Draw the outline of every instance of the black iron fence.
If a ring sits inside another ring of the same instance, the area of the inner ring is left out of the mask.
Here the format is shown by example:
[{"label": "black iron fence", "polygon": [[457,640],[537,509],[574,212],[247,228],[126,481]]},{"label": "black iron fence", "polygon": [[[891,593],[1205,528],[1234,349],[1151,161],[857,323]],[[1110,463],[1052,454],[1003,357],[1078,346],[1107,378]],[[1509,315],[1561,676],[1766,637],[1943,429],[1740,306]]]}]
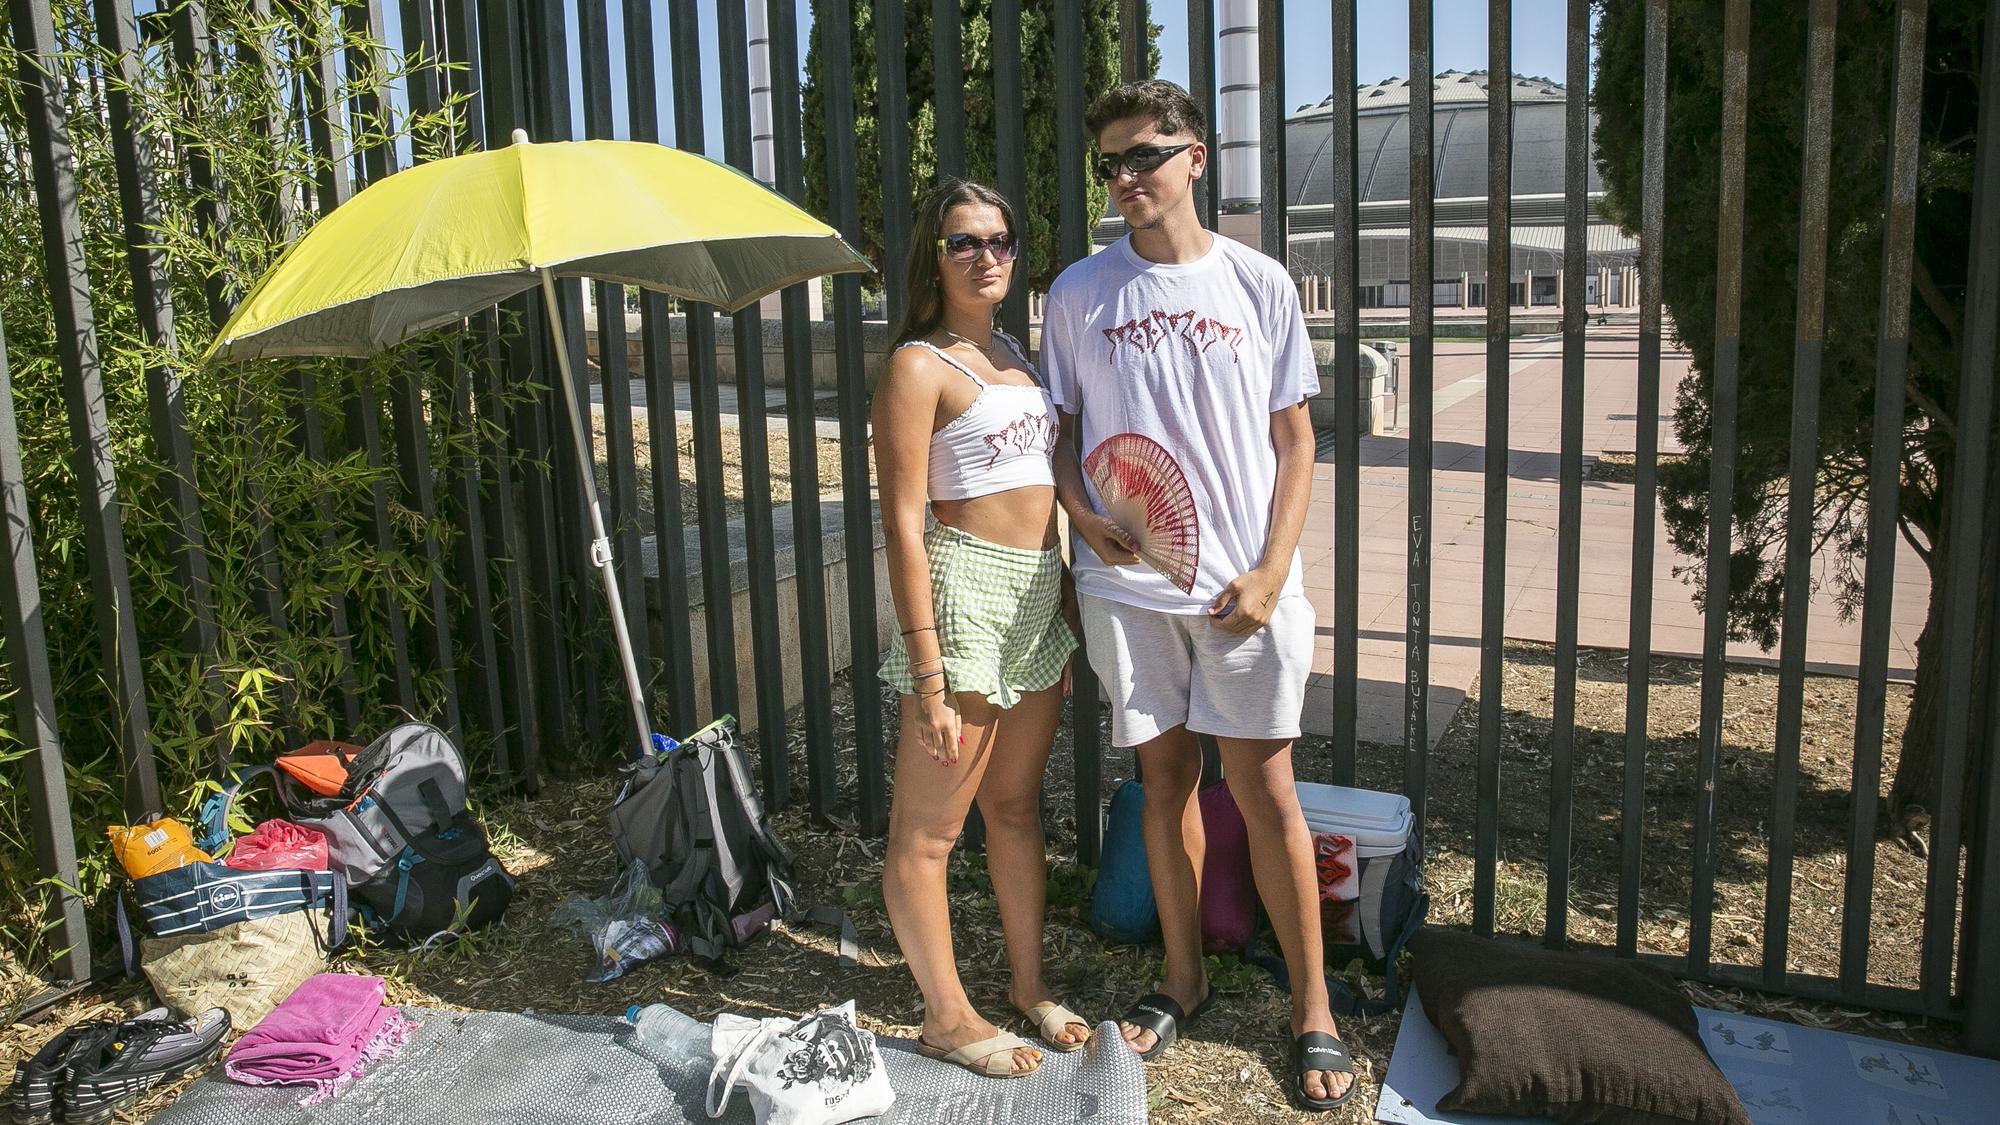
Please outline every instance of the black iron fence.
[{"label": "black iron fence", "polygon": [[[1944,691],[1919,987],[1869,982],[1870,908],[1880,791],[1894,552],[1868,551],[1839,975],[1787,969],[1832,145],[1835,0],[1812,0],[1806,54],[1790,528],[1761,966],[1719,965],[1712,954],[1727,621],[1718,605],[1707,616],[1687,943],[1682,954],[1639,954],[1662,327],[1669,0],[1644,2],[1643,162],[1630,631],[1615,946],[1694,978],[1970,1020],[1976,1045],[2000,1049],[2000,806],[1996,721],[1973,725],[1992,686],[1973,683],[2000,248],[2000,3],[1988,3],[1961,387],[1957,405],[1956,527],[1944,572]],[[257,610],[268,628],[324,630],[334,647],[327,683],[295,685],[330,698],[333,729],[297,729],[279,714],[284,738],[347,733],[387,706],[418,710],[489,750],[489,775],[533,788],[550,758],[603,754],[618,680],[578,626],[598,605],[580,526],[583,489],[545,370],[539,294],[474,319],[449,343],[406,353],[384,403],[357,377],[333,447],[301,365],[298,416],[243,420],[271,456],[378,468],[358,511],[321,497],[325,546],[342,521],[359,522],[378,551],[408,550],[396,529],[405,512],[457,532],[447,556],[422,535],[419,609],[381,589],[336,590],[301,621],[278,575],[272,526],[250,530],[266,546]],[[107,68],[77,67],[46,0],[10,0],[8,33],[19,55],[31,168],[108,699],[109,730],[132,817],[163,811],[88,275],[70,132],[107,127],[116,156],[129,289],[149,341],[195,356],[206,341],[174,339],[157,186],[167,177],[192,184],[207,237],[227,241],[231,206],[326,210],[395,170],[398,147],[358,143],[388,112],[380,59],[305,31],[314,18],[384,39],[377,0],[326,8],[309,0],[230,7],[262,23],[220,52],[201,0],[136,12],[130,0],[97,0],[91,10]],[[689,727],[697,712],[753,710],[763,747],[805,744],[810,812],[885,825],[888,738],[881,709],[855,707],[852,742],[836,742],[829,602],[819,581],[795,583],[796,658],[782,648],[766,386],[782,385],[787,401],[795,570],[823,573],[809,296],[804,285],[783,293],[778,333],[785,364],[766,371],[759,311],[735,315],[734,370],[751,627],[739,637],[733,613],[716,314],[698,304],[672,311],[661,296],[640,299],[636,368],[625,339],[624,293],[599,285],[596,300],[604,464],[632,634],[663,730]],[[504,143],[515,128],[551,141],[572,133],[568,37],[578,37],[584,136],[612,136],[615,82],[623,81],[630,137],[703,148],[702,38],[697,4],[669,2],[667,44],[656,43],[653,0],[622,0],[622,64],[614,66],[606,0],[581,0],[574,24],[554,0],[401,0],[409,111],[456,109],[418,156]],[[1553,738],[1549,750],[1545,939],[1567,944],[1577,748],[1590,0],[1568,0],[1564,292]],[[0,362],[0,507],[11,561],[1,589],[11,687],[58,975],[86,979],[93,971],[14,407]],[[1334,97],[1333,739],[1331,778],[1356,779],[1361,322],[1355,5],[1334,5],[1328,78]],[[139,51],[164,51],[198,84],[286,58],[303,78],[272,114],[273,137],[296,137],[314,154],[310,183],[229,185],[199,146],[180,146],[138,114],[119,80],[137,80]],[[1898,0],[1884,213],[1872,496],[1899,489],[1927,0]],[[1511,327],[1504,303],[1486,308],[1486,441],[1474,929],[1493,930],[1499,854]],[[1018,207],[1052,215],[1065,262],[1089,253],[1082,0],[1030,4],[1054,19],[1059,182],[1053,198],[1029,198],[1020,76],[1023,0],[991,3],[998,186]],[[1428,808],[1435,328],[1432,286],[1412,286],[1404,384],[1410,394],[1403,784],[1423,823]],[[1726,0],[1711,496],[1734,488],[1752,0]],[[845,67],[821,75],[831,215],[854,238],[862,191],[886,192],[892,257],[906,241],[910,119],[899,4],[876,10],[874,114],[883,137],[881,168],[857,168],[855,92]],[[861,278],[832,279],[849,652],[856,681],[879,663]],[[204,467],[190,453],[181,383],[202,376],[173,364],[147,372],[146,422],[171,486],[164,490],[174,575],[191,607],[183,646],[208,677],[220,677],[201,492]],[[767,0],[768,42],[747,40],[744,4],[718,4],[724,153],[747,171],[752,163],[750,51],[769,50],[777,189],[801,201],[806,193],[795,0]],[[1302,6],[1261,0],[1262,239],[1280,257],[1286,240],[1283,24]],[[1098,691],[1079,666],[1073,711],[1078,848],[1093,863],[1102,841]],[[960,0],[938,0],[930,23],[938,60],[937,167],[963,168],[965,86],[946,73],[960,57]],[[1432,92],[1409,85],[1410,273],[1431,273]],[[692,419],[707,700],[697,702],[675,384],[686,384]],[[1507,276],[1510,146],[1489,145],[1487,242],[1493,271]],[[1217,88],[1214,0],[1188,0],[1190,83],[1213,109]],[[1704,563],[1711,586],[1724,587],[1733,560],[1728,504],[1713,504]],[[349,616],[369,618],[390,655],[386,676],[360,682]],[[816,0],[823,52],[850,57],[851,0]],[[650,431],[650,528],[643,523],[630,398],[636,381]],[[1429,0],[1411,0],[1409,74],[1433,72]],[[477,443],[440,465],[425,427],[488,423]],[[97,81],[103,122],[65,120],[61,82]],[[1490,4],[1488,73],[1508,75],[1511,5]],[[1125,74],[1142,67],[1145,4],[1121,0]],[[584,371],[581,285],[558,286],[577,370]],[[761,754],[771,805],[794,791],[784,753]],[[1511,89],[1492,81],[1486,127],[1510,136]],[[216,322],[227,316],[238,279],[212,277],[206,296]],[[1875,504],[1869,544],[1892,543],[1895,503]],[[672,128],[656,112],[662,49],[670,53]],[[750,646],[757,690],[749,700],[737,680],[737,646]],[[1014,334],[1029,336],[1023,289],[1003,306]],[[796,659],[803,701],[787,712],[785,662]],[[660,578],[636,566],[649,531]],[[1970,747],[1990,764],[1962,787]],[[1202,183],[1199,206],[1213,225],[1219,198]]]}]

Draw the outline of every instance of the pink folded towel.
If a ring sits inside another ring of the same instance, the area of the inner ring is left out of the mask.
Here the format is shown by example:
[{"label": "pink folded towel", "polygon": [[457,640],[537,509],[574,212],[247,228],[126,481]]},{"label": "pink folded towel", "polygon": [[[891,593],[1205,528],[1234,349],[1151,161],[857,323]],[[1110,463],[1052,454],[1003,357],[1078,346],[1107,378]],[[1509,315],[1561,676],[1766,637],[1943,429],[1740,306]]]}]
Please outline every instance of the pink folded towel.
[{"label": "pink folded towel", "polygon": [[382,979],[324,972],[307,980],[228,1051],[224,1073],[237,1082],[260,1085],[305,1084],[315,1088],[304,1104],[312,1104],[334,1095],[358,1077],[365,1063],[395,1055],[414,1026],[396,1008],[385,1005],[386,987]]}]

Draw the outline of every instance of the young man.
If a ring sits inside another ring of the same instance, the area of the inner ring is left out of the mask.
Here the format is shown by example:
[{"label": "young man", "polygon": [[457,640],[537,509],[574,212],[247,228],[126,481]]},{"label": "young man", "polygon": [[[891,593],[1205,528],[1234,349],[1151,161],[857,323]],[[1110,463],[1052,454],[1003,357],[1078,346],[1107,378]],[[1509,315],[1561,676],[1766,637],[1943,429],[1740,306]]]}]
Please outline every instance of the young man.
[{"label": "young man", "polygon": [[1131,231],[1124,240],[1066,269],[1048,294],[1042,361],[1056,403],[1082,431],[1083,462],[1066,441],[1058,444],[1055,485],[1077,542],[1073,563],[1089,657],[1111,696],[1115,744],[1136,747],[1146,787],[1144,834],[1166,952],[1165,981],[1126,1012],[1122,1034],[1142,1058],[1153,1059],[1210,1005],[1197,911],[1205,845],[1196,794],[1201,764],[1196,731],[1216,737],[1231,790],[1248,826],[1255,881],[1290,971],[1297,1097],[1311,1109],[1332,1108],[1351,1092],[1353,1071],[1329,1009],[1311,842],[1296,796],[1291,755],[1314,649],[1315,613],[1302,591],[1296,548],[1308,503],[1316,449],[1304,399],[1318,392],[1317,373],[1296,289],[1282,264],[1202,227],[1192,193],[1207,164],[1203,113],[1184,89],[1162,80],[1121,85],[1094,104],[1085,122],[1099,149],[1094,168]]}]

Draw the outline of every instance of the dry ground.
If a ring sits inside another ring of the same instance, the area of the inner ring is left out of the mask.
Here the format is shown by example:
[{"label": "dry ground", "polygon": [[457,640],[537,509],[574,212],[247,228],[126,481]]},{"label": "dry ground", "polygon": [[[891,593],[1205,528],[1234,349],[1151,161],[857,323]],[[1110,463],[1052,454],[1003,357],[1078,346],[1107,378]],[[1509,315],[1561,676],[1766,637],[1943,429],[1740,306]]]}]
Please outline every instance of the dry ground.
[{"label": "dry ground", "polygon": [[[744,489],[740,432],[733,426],[719,430],[726,518],[739,519],[743,513]],[[699,520],[694,425],[685,422],[677,426],[681,510],[684,526],[696,526]],[[641,511],[653,511],[653,484],[650,427],[642,412],[633,417],[634,469]],[[782,432],[769,433],[767,459],[770,481],[770,499],[774,505],[789,503],[793,494],[789,438]],[[842,479],[839,441],[822,437],[817,442],[817,488],[821,494],[840,491]],[[599,485],[609,497],[611,485],[602,412],[593,413]]]},{"label": "dry ground", "polygon": [[[795,801],[777,823],[797,853],[804,897],[845,907],[859,928],[863,949],[859,968],[839,969],[831,935],[808,927],[784,929],[739,954],[730,977],[706,972],[683,960],[655,963],[607,985],[582,982],[587,947],[551,921],[552,911],[569,896],[601,894],[616,871],[602,819],[614,785],[610,770],[555,780],[538,795],[494,801],[483,810],[504,859],[522,880],[505,926],[428,957],[370,948],[345,958],[344,968],[386,976],[396,1002],[450,1007],[618,1014],[630,1003],[666,1002],[703,1019],[723,1010],[790,1013],[852,997],[877,1033],[912,1037],[920,1020],[919,997],[901,963],[880,902],[880,844],[841,825],[814,824],[801,810],[807,762],[796,729],[788,747]],[[1283,1098],[1286,1002],[1262,972],[1233,958],[1210,958],[1222,1002],[1192,1035],[1148,1071],[1152,1113],[1159,1122],[1329,1120],[1294,1112]],[[1853,682],[1815,677],[1808,685],[1790,960],[1801,972],[1835,972]],[[1760,950],[1764,863],[1775,674],[1732,668],[1727,690],[1716,949],[1717,959],[1755,964]],[[1505,682],[1499,921],[1503,932],[1540,934],[1553,659],[1546,646],[1510,645]],[[1652,677],[1642,948],[1683,952],[1698,666],[1657,660]],[[1575,875],[1569,930],[1579,943],[1610,944],[1617,882],[1616,818],[1622,783],[1623,655],[1592,652],[1583,655],[1579,676]],[[1156,978],[1157,949],[1103,944],[1085,925],[1091,874],[1063,858],[1074,854],[1073,765],[1067,725],[1058,737],[1048,785],[1051,868],[1047,937],[1051,984],[1070,1005],[1092,1019],[1110,1018]],[[1464,926],[1470,918],[1473,765],[1477,756],[1476,693],[1446,735],[1431,763],[1430,883],[1436,922]],[[1005,976],[997,921],[981,856],[962,849],[951,870],[951,891],[963,972],[976,1001],[991,1015],[1004,1014]],[[1959,1043],[1956,1026],[1739,991],[1688,986],[1695,1003],[1952,1049]],[[1898,846],[1879,846],[1872,980],[1914,985],[1913,937],[1920,919],[1921,863]],[[1337,1122],[1367,1122],[1399,1022],[1394,1015],[1343,1024],[1362,1076],[1362,1092]],[[49,1018],[6,1028],[0,1067],[71,1021],[119,1004],[139,1008],[143,989],[125,985],[63,1005]],[[1396,748],[1365,746],[1359,763],[1362,783],[1395,787]],[[1298,752],[1301,776],[1329,776],[1332,746],[1310,738]],[[840,768],[841,818],[853,816],[857,780],[850,759]],[[1131,772],[1130,753],[1112,751],[1104,762],[1105,792]],[[844,687],[835,693],[841,745],[850,744],[851,706]],[[1907,693],[1892,687],[1890,763]],[[164,1091],[143,1106],[142,1119],[171,1101]]]}]

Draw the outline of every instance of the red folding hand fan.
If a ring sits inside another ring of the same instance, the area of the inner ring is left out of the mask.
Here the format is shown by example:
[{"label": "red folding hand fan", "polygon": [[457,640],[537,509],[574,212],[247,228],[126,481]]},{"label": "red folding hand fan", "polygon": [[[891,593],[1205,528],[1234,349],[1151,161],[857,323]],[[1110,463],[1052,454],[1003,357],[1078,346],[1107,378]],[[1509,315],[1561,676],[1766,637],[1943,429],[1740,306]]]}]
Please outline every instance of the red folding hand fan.
[{"label": "red folding hand fan", "polygon": [[1199,559],[1199,531],[1194,499],[1182,469],[1164,447],[1144,435],[1129,432],[1111,436],[1095,447],[1083,464],[1102,502],[1106,516],[1136,538],[1139,558],[1184,591],[1192,593]]}]

